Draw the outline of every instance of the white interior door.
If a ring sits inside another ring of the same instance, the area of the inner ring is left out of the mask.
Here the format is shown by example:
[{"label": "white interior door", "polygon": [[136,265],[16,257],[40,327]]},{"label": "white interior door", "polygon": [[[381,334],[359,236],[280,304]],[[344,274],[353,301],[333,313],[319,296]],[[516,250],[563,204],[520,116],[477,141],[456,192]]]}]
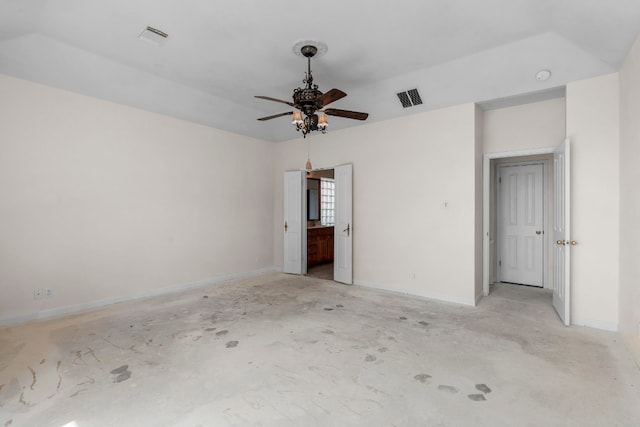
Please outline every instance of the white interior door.
[{"label": "white interior door", "polygon": [[553,286],[553,305],[566,326],[570,324],[570,207],[570,143],[567,139],[555,149],[553,154],[554,170],[554,221],[553,232],[554,246],[553,257],[554,263]]},{"label": "white interior door", "polygon": [[353,194],[352,181],[352,164],[334,167],[335,193],[335,217],[334,240],[334,280],[340,282],[347,284],[353,284],[352,250],[353,232],[352,209],[352,198]]},{"label": "white interior door", "polygon": [[302,233],[303,229],[302,225],[303,211],[303,171],[287,171],[284,176],[284,221],[283,225],[284,239],[284,263],[283,270],[285,273],[298,274],[302,274],[302,246],[303,238]]},{"label": "white interior door", "polygon": [[541,162],[533,164],[522,164],[502,165],[498,166],[498,267],[497,271],[499,281],[540,287],[544,286],[544,167]]}]

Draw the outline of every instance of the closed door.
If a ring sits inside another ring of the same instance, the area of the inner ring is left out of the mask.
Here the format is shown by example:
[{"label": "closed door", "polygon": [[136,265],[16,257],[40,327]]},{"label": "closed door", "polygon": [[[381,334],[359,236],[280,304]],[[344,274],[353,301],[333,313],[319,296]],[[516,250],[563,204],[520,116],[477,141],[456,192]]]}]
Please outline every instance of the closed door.
[{"label": "closed door", "polygon": [[498,209],[497,214],[498,230],[498,281],[519,284],[542,287],[544,282],[544,166],[541,162],[534,164],[506,165],[498,165]]}]

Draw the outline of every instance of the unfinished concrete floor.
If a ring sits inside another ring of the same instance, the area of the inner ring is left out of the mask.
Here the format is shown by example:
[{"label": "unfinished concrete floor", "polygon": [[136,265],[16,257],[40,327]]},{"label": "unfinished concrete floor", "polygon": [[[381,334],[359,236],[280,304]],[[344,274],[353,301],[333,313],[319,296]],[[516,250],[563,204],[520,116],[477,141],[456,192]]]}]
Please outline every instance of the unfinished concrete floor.
[{"label": "unfinished concrete floor", "polygon": [[640,426],[640,373],[617,334],[587,328],[562,326],[552,308],[548,290],[501,285],[476,308],[435,302],[309,278],[276,273],[137,302],[120,304],[92,312],[0,329],[0,426],[110,426],[590,426]]}]

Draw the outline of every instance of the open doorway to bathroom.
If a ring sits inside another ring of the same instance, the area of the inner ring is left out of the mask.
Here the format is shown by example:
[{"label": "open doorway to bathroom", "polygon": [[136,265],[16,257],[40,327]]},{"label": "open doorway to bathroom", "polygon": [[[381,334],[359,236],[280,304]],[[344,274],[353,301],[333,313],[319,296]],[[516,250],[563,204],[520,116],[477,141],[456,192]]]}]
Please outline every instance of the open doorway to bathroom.
[{"label": "open doorway to bathroom", "polygon": [[306,224],[307,242],[307,276],[328,280],[334,280],[334,236],[335,214],[335,192],[334,169],[309,170],[306,177],[307,181],[307,220]]}]

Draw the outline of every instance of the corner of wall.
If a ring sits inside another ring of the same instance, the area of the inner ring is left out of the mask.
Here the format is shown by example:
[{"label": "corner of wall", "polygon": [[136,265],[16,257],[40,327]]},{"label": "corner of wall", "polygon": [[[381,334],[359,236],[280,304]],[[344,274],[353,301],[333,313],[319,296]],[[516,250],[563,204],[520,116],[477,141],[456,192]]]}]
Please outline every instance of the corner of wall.
[{"label": "corner of wall", "polygon": [[483,269],[484,265],[483,258],[483,248],[484,244],[483,231],[484,222],[483,217],[483,203],[484,199],[483,194],[484,185],[483,168],[483,119],[484,115],[483,111],[479,105],[475,103],[474,119],[475,133],[474,137],[475,141],[474,147],[475,153],[474,163],[475,167],[475,220],[474,226],[475,230],[475,257],[474,261],[475,265],[475,278],[474,297],[476,305],[483,295]]},{"label": "corner of wall", "polygon": [[619,291],[619,321],[620,331],[640,368],[640,286],[637,279],[640,274],[640,266],[637,261],[637,255],[640,251],[640,228],[636,220],[640,215],[640,188],[637,184],[640,179],[640,147],[637,142],[640,137],[640,124],[637,119],[640,114],[640,37],[637,37],[619,72],[620,137],[619,168],[620,193],[619,202]]}]

